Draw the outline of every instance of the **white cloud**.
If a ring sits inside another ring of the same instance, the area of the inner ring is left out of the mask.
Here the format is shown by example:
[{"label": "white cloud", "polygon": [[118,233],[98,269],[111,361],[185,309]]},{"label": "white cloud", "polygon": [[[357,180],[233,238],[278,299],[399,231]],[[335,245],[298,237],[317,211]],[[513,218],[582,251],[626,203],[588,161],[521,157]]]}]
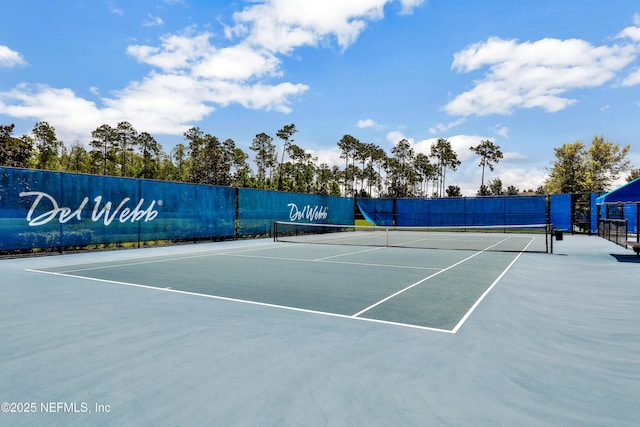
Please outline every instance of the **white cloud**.
[{"label": "white cloud", "polygon": [[253,49],[245,45],[237,45],[210,52],[209,56],[198,63],[192,70],[193,76],[215,79],[246,80],[263,77],[277,77],[283,75],[279,69],[280,61],[270,52]]},{"label": "white cloud", "polygon": [[[384,7],[394,0],[364,0],[354,1],[332,0],[306,1],[292,0],[271,0],[247,7],[243,10],[234,14],[235,26],[227,30],[227,34],[245,34],[248,43],[278,53],[287,53],[298,47],[306,45],[316,45],[324,41],[329,37],[334,38],[343,50],[352,44],[366,27],[368,21],[378,20],[384,18]],[[401,0],[401,13],[408,14],[416,7],[422,4],[423,0]]]},{"label": "white cloud", "polygon": [[383,127],[380,125],[375,121],[371,119],[363,119],[358,121],[356,125],[357,127],[362,129],[366,128],[370,128],[379,129]]},{"label": "white cloud", "polygon": [[148,20],[144,21],[142,25],[145,27],[149,27],[160,26],[164,25],[164,21],[160,17],[149,14],[148,15]]},{"label": "white cloud", "polygon": [[498,125],[497,125],[494,130],[494,131],[497,135],[501,136],[506,139],[509,139],[509,130],[506,126]]},{"label": "white cloud", "polygon": [[326,164],[330,167],[337,166],[344,168],[345,163],[345,159],[341,158],[341,153],[338,147],[333,147],[329,149],[317,150],[307,150],[307,152],[318,159],[317,165]]},{"label": "white cloud", "polygon": [[622,83],[622,86],[626,86],[624,87],[639,85],[640,83],[640,68],[634,71],[625,78]]},{"label": "white cloud", "polygon": [[94,130],[101,117],[101,112],[94,103],[77,97],[70,89],[56,89],[44,85],[32,86],[21,84],[12,90],[0,93],[0,99],[6,99],[14,101],[14,105],[8,105],[0,101],[0,112],[16,118],[44,118],[55,126],[59,137],[63,135],[67,136],[70,140],[84,138],[90,133],[92,125]]},{"label": "white cloud", "polygon": [[110,12],[113,14],[120,16],[124,16],[124,12],[122,9],[112,6],[110,8]]},{"label": "white cloud", "polygon": [[[74,139],[86,139],[90,131],[101,124],[125,120],[150,133],[180,134],[194,122],[202,119],[217,108],[236,103],[246,108],[290,112],[292,99],[305,93],[310,88],[305,84],[285,81],[281,67],[281,57],[302,46],[314,46],[336,43],[342,50],[352,44],[370,21],[383,19],[385,6],[395,3],[400,5],[400,13],[409,14],[424,0],[362,0],[346,2],[339,0],[306,1],[292,0],[267,0],[259,3],[249,2],[243,9],[233,15],[233,24],[225,27],[226,40],[216,40],[211,32],[198,32],[192,27],[179,34],[167,34],[155,45],[134,44],[127,47],[127,54],[152,68],[148,74],[107,96],[100,97],[98,87],[91,87],[89,91],[99,99],[95,103],[81,98],[69,89],[57,89],[44,86],[18,86],[14,90],[0,94],[0,113],[16,117],[51,120],[59,131],[68,130]],[[22,57],[0,45],[0,65],[23,63]],[[162,25],[161,18],[150,15],[144,25]],[[122,10],[111,7],[111,13],[124,15]]]},{"label": "white cloud", "polygon": [[466,118],[461,118],[447,124],[439,123],[430,128],[429,131],[431,134],[435,134],[444,132],[450,129],[458,126],[466,122]]},{"label": "white cloud", "polygon": [[3,45],[0,45],[0,67],[10,67],[26,65],[26,63],[21,54]]},{"label": "white cloud", "polygon": [[175,70],[187,70],[195,66],[204,59],[209,57],[216,50],[210,45],[209,41],[211,34],[206,32],[196,35],[192,35],[189,31],[185,34],[164,36],[161,40],[161,44],[159,47],[139,45],[132,45],[127,48],[127,53],[135,58],[139,61],[160,69],[166,72],[171,72]]},{"label": "white cloud", "polygon": [[464,116],[474,115],[509,114],[520,108],[541,108],[549,112],[556,112],[574,104],[577,100],[562,96],[571,89],[597,87],[611,80],[637,57],[637,49],[631,45],[593,46],[584,40],[574,39],[563,40],[555,39],[543,39],[538,41],[520,43],[515,40],[504,40],[493,36],[485,42],[476,43],[455,54],[452,68],[459,72],[470,72],[489,67],[488,71],[483,78],[475,82],[475,87],[457,96],[444,107],[449,114]]}]

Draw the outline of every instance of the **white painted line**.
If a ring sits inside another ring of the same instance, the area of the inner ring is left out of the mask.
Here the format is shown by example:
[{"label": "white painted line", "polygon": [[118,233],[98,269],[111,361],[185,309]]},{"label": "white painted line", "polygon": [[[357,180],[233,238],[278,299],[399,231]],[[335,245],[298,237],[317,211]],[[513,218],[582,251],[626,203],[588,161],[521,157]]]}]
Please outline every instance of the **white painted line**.
[{"label": "white painted line", "polygon": [[526,246],[514,259],[487,289],[478,299],[461,319],[458,323],[453,329],[452,332],[455,333],[459,330],[466,321],[483,300],[508,271],[515,263],[526,250],[533,242],[536,238],[532,238]]},{"label": "white painted line", "polygon": [[[244,249],[232,252],[218,251],[202,252],[191,255],[168,257],[157,256],[149,257],[145,260],[134,262],[125,262],[117,264],[111,264],[107,261],[96,262],[96,264],[105,264],[105,265],[75,269],[61,270],[60,273],[68,273],[106,269],[131,266],[166,262],[207,257],[225,255],[231,255],[246,252],[272,248],[282,247],[276,244],[268,246],[256,246],[249,249]],[[92,264],[92,262],[86,262],[83,264],[78,265],[85,265]],[[66,267],[74,267],[70,265]]]},{"label": "white painted line", "polygon": [[[225,256],[231,256],[248,258],[252,258],[276,260],[288,261],[307,262],[313,262],[333,264],[338,264],[353,265],[371,267],[396,268],[407,269],[430,270],[442,270],[438,267],[424,267],[416,266],[394,265],[388,264],[366,263],[342,261],[333,261],[321,259],[309,259],[291,258],[268,256],[234,254],[230,254],[219,254]],[[382,249],[381,247],[376,249]]]},{"label": "white painted line", "polygon": [[355,254],[369,252],[379,250],[384,248],[382,247],[377,247],[373,248],[370,248],[358,251],[350,252],[342,254],[334,255],[326,257],[314,259],[314,261],[322,261],[330,259],[339,257],[352,255]]},{"label": "white painted line", "polygon": [[253,301],[227,297],[218,296],[179,290],[168,288],[162,288],[146,285],[103,279],[87,277],[63,273],[53,272],[31,269],[26,269],[26,271],[84,280],[99,282],[146,289],[157,291],[193,296],[232,302],[266,307],[306,313],[330,317],[334,317],[346,319],[364,321],[372,323],[377,323],[422,330],[447,333],[454,333],[449,330],[395,322],[374,319],[358,318],[352,316],[314,310]]},{"label": "white painted line", "polygon": [[379,301],[352,315],[353,317],[357,317],[368,311],[389,300],[419,285],[424,282],[445,272],[467,261],[499,244],[508,239],[504,239],[488,247],[482,251],[477,252],[470,256],[460,261],[431,275],[424,278],[419,281],[414,283]]}]

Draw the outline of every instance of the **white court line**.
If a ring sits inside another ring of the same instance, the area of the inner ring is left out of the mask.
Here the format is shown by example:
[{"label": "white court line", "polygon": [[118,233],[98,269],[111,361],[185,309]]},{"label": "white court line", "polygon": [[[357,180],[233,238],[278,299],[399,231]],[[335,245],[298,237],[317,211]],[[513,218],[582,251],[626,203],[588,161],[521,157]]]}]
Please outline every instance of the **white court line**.
[{"label": "white court line", "polygon": [[455,333],[458,331],[482,301],[515,263],[526,250],[533,242],[536,238],[531,238],[530,242],[526,246],[514,259],[503,271],[476,301],[472,306],[453,329],[452,332]]},{"label": "white court line", "polygon": [[499,244],[508,239],[506,238],[488,247],[481,251],[477,252],[470,256],[460,261],[431,275],[424,278],[419,281],[412,284],[381,300],[358,312],[352,315],[353,317],[357,317],[385,302],[419,285],[424,282],[449,270],[467,261]]},{"label": "white court line", "polygon": [[[273,244],[274,245],[256,246],[251,248],[228,252],[218,251],[201,252],[193,255],[166,257],[156,255],[154,256],[147,257],[147,260],[132,262],[124,262],[117,264],[110,264],[110,261],[100,261],[96,263],[105,264],[105,265],[90,267],[76,269],[62,270],[58,272],[63,273],[67,273],[89,271],[112,268],[131,266],[157,263],[199,258],[223,255],[229,255],[238,253],[254,251],[264,249],[283,247],[279,245]],[[86,262],[85,263],[76,265],[82,265],[93,264],[90,262]],[[72,267],[74,265],[62,266],[65,267]]]},{"label": "white court line", "polygon": [[162,288],[146,285],[110,280],[87,277],[65,273],[51,272],[33,269],[27,269],[25,270],[31,272],[92,281],[146,289],[163,292],[194,296],[206,298],[239,303],[293,311],[346,319],[363,321],[422,330],[447,333],[452,334],[453,332],[449,330],[402,323],[375,319],[359,318],[354,318],[353,316],[307,309],[253,301],[227,297],[218,296],[179,290],[168,288]]},{"label": "white court line", "polygon": [[[317,259],[309,259],[271,256],[251,255],[244,254],[247,252],[255,251],[263,249],[280,248],[286,247],[279,245],[257,247],[250,249],[245,249],[234,251],[208,252],[185,256],[179,256],[167,258],[165,257],[134,262],[124,262],[115,264],[111,264],[107,261],[99,262],[104,265],[81,268],[59,270],[58,273],[74,273],[106,269],[150,264],[216,256],[230,256],[250,258],[305,262],[316,262],[377,267],[397,268],[427,270],[439,270],[442,268],[432,267],[426,267],[399,265],[337,261],[329,261],[330,258],[381,249],[385,249],[381,247],[359,251]],[[84,265],[91,264],[90,262],[78,265]]]},{"label": "white court line", "polygon": [[[424,267],[416,266],[396,265],[388,264],[370,263],[339,261],[335,261],[327,260],[322,258],[318,259],[308,259],[281,257],[267,256],[224,253],[220,254],[220,256],[228,256],[248,258],[266,259],[288,261],[319,263],[338,264],[352,265],[372,267],[398,268],[405,269],[432,270],[441,270],[441,268],[435,267]],[[326,258],[332,258],[331,256]]]},{"label": "white court line", "polygon": [[314,261],[322,261],[327,260],[333,258],[351,255],[360,253],[369,252],[377,250],[383,249],[383,247],[373,247],[375,248],[370,248],[358,251],[350,252],[343,254],[334,255],[321,258],[314,259]]}]

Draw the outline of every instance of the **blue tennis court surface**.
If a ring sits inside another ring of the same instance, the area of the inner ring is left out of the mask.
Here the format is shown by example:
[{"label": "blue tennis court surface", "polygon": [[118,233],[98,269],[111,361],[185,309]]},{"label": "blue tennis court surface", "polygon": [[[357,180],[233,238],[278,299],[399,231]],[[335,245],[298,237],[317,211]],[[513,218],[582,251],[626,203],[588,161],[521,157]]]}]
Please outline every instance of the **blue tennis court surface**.
[{"label": "blue tennis court surface", "polygon": [[518,254],[492,253],[477,251],[446,251],[394,248],[275,243],[236,249],[207,251],[182,256],[136,257],[125,261],[71,265],[31,271],[122,285],[143,286],[159,290],[218,298],[314,313],[453,332],[458,329],[474,307],[516,258]]},{"label": "blue tennis court surface", "polygon": [[0,260],[0,426],[196,426],[200,425],[331,426],[356,425],[379,426],[636,426],[640,415],[638,400],[640,393],[640,285],[640,256],[598,237],[567,235],[554,246],[554,254],[312,245],[253,240]]}]

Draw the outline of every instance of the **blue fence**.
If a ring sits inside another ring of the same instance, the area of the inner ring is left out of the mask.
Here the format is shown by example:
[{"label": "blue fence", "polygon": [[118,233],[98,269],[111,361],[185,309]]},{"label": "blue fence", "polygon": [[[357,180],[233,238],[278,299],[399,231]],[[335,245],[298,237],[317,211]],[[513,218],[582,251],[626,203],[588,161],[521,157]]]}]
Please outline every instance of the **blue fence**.
[{"label": "blue fence", "polygon": [[267,234],[272,232],[273,221],[279,221],[300,222],[326,224],[354,224],[354,204],[352,199],[336,197],[271,191],[240,188],[238,192],[238,203],[239,235]]},{"label": "blue fence", "polygon": [[[354,199],[346,198],[259,190],[54,172],[0,167],[0,251],[25,250],[36,248],[54,248],[167,240],[171,241],[209,239],[221,239],[271,234],[274,221],[340,224],[354,224]],[[557,230],[572,231],[573,224],[571,194],[549,196],[525,196],[419,199],[357,199],[357,207],[367,220],[377,225],[416,226],[515,225],[552,223]],[[626,205],[621,213],[628,219],[630,232],[637,233],[637,205]],[[594,232],[598,210],[593,193],[590,198],[590,232]],[[601,210],[600,215],[604,218],[608,214]]]},{"label": "blue fence", "polygon": [[570,194],[560,194],[558,195],[553,195],[549,196],[550,200],[550,219],[555,229],[569,232],[572,231],[572,226],[573,222],[572,215],[572,203]]},{"label": "blue fence", "polygon": [[0,251],[25,250],[36,248],[53,248],[168,240],[172,241],[233,238],[251,235],[270,233],[273,221],[280,220],[301,222],[354,224],[354,207],[352,199],[202,185],[98,176],[0,167]]},{"label": "blue fence", "polygon": [[358,206],[365,219],[377,225],[415,226],[468,226],[491,225],[515,225],[546,224],[548,220],[547,200],[545,196],[515,196],[509,197],[443,198],[439,199],[358,199]]},{"label": "blue fence", "polygon": [[632,234],[638,234],[638,204],[628,203],[630,204],[622,204],[600,205],[600,218],[603,219],[607,218],[612,219],[627,219],[627,231]]}]

